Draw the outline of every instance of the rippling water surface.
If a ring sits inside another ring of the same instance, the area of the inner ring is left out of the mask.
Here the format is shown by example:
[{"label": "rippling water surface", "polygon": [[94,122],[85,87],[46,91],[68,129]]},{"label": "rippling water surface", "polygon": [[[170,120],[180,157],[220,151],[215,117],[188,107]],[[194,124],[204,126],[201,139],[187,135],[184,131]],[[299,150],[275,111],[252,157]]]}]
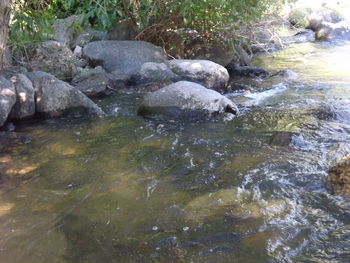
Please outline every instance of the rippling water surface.
[{"label": "rippling water surface", "polygon": [[26,145],[16,144],[11,151],[0,156],[1,169],[8,175],[0,190],[0,262],[22,263],[59,262],[284,262],[350,262],[350,199],[331,195],[327,187],[327,169],[338,158],[350,150],[350,45],[307,44],[293,45],[282,51],[258,58],[255,63],[273,70],[292,69],[300,76],[296,81],[271,80],[267,81],[254,81],[255,91],[227,95],[239,104],[242,114],[232,121],[217,121],[193,123],[164,122],[143,119],[135,114],[143,94],[121,93],[99,103],[112,116],[101,120],[75,120],[70,119],[52,120],[24,125],[18,129],[32,137],[32,142]]}]

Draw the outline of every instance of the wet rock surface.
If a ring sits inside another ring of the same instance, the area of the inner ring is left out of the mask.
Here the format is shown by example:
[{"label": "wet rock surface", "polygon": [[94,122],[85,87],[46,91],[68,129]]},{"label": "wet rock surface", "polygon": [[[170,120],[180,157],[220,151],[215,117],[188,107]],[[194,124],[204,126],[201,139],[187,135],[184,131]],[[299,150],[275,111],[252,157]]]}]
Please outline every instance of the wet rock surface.
[{"label": "wet rock surface", "polygon": [[284,45],[295,44],[303,43],[308,42],[312,42],[316,40],[316,35],[314,31],[310,29],[305,29],[298,32],[292,36],[290,37],[286,37],[281,39]]},{"label": "wet rock surface", "polygon": [[195,118],[200,118],[204,116],[209,117],[216,114],[224,114],[226,113],[234,115],[238,114],[239,112],[236,105],[231,101],[217,92],[206,88],[196,83],[185,81],[180,81],[165,87],[152,93],[146,95],[139,109],[138,113],[145,116],[150,115],[157,115],[159,114],[173,117],[186,116],[190,119]]},{"label": "wet rock surface", "polygon": [[259,67],[247,66],[238,66],[234,64],[231,64],[226,67],[229,73],[231,78],[247,77],[254,78],[266,78],[271,74],[266,70],[264,69]]}]

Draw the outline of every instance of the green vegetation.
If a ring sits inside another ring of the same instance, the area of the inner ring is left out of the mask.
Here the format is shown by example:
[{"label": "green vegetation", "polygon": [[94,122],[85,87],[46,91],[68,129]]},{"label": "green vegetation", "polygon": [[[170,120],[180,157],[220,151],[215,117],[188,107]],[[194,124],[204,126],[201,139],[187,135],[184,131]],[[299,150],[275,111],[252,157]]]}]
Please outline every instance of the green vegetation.
[{"label": "green vegetation", "polygon": [[82,15],[82,23],[88,21],[97,29],[107,30],[117,21],[129,18],[141,30],[146,34],[140,34],[140,38],[152,42],[152,36],[159,36],[170,30],[185,28],[196,30],[205,38],[219,38],[226,34],[261,18],[265,15],[278,10],[287,0],[185,0],[181,1],[175,0],[14,0],[13,7],[13,16],[10,31],[10,44],[14,52],[19,51],[29,45],[50,38],[53,32],[51,25],[54,19],[76,14]]}]

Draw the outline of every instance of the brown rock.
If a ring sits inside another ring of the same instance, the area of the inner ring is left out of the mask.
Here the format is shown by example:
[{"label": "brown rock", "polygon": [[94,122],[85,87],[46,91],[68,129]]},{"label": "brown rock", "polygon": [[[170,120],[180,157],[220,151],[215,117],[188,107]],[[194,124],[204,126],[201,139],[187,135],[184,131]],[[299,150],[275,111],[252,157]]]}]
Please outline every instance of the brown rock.
[{"label": "brown rock", "polygon": [[346,155],[342,159],[329,169],[328,181],[331,189],[334,194],[349,194],[350,192],[350,154]]}]

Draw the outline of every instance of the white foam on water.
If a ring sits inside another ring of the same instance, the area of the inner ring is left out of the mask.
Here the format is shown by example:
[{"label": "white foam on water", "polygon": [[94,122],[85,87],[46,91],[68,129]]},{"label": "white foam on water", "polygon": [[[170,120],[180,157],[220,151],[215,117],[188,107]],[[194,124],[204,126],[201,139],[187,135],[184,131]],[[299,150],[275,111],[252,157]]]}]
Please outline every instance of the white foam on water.
[{"label": "white foam on water", "polygon": [[287,88],[283,83],[279,83],[281,84],[274,85],[274,88],[261,92],[249,92],[246,94],[244,96],[253,100],[253,101],[250,102],[256,105],[261,103],[267,99],[285,91]]}]

